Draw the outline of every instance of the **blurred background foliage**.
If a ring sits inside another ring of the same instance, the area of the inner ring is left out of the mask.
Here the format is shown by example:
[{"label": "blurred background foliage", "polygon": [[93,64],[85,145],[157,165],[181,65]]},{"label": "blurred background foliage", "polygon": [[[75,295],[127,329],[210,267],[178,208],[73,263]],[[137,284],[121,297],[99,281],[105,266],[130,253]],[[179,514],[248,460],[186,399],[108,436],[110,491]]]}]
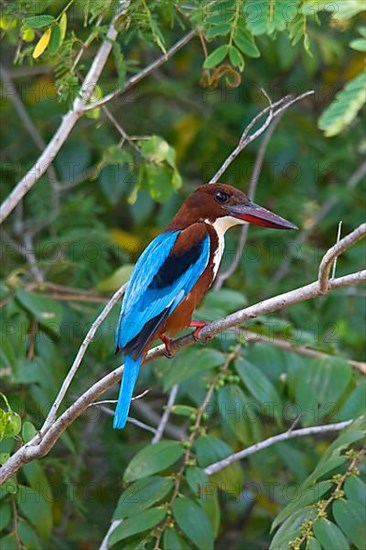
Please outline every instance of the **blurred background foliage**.
[{"label": "blurred background foliage", "polygon": [[[243,129],[266,104],[261,88],[273,99],[313,89],[315,93],[286,112],[270,140],[255,199],[300,226],[298,236],[252,227],[238,267],[223,289],[209,292],[196,317],[215,320],[246,305],[315,280],[321,255],[334,243],[340,219],[344,235],[364,220],[365,137],[361,110],[365,100],[365,4],[357,0],[328,2],[308,0],[193,2],[136,0],[118,18],[119,35],[92,100],[124,87],[126,80],[162,54],[187,32],[196,28],[200,34],[141,83],[101,107],[93,108],[77,124],[51,166],[8,219],[2,231],[1,302],[2,321],[1,386],[3,391],[0,422],[1,462],[39,429],[82,340],[109,295],[128,279],[132,266],[147,243],[167,224],[187,194],[210,179],[237,143]],[[28,464],[0,490],[0,527],[5,532],[0,542],[2,549],[96,548],[106,534],[112,518],[123,521],[108,540],[116,548],[254,548],[333,549],[335,539],[345,548],[363,548],[364,488],[358,443],[365,433],[357,422],[334,442],[335,436],[312,437],[281,443],[208,477],[203,470],[207,465],[288,428],[300,414],[299,427],[356,418],[365,413],[364,377],[346,359],[361,360],[364,349],[365,289],[350,287],[246,324],[249,331],[329,353],[328,359],[309,358],[268,343],[247,343],[244,332],[227,331],[205,347],[185,349],[174,360],[161,359],[143,367],[137,390],[152,389],[132,406],[132,416],[156,428],[172,387],[180,386],[164,440],[152,447],[150,432],[130,422],[122,433],[113,432],[109,406],[89,409],[64,435],[46,458]],[[3,200],[26,171],[32,167],[71,104],[118,7],[118,2],[97,0],[15,1],[2,3],[1,196]],[[93,340],[64,406],[121,362],[113,353],[117,306]],[[221,179],[246,191],[261,140],[255,141],[233,164]],[[337,276],[359,270],[366,252],[362,244],[349,250],[337,263]],[[224,269],[235,255],[239,234],[235,229],[227,235]],[[212,393],[206,412],[200,407],[208,391]],[[269,528],[282,524],[274,537]],[[115,388],[105,398],[115,398]]]}]

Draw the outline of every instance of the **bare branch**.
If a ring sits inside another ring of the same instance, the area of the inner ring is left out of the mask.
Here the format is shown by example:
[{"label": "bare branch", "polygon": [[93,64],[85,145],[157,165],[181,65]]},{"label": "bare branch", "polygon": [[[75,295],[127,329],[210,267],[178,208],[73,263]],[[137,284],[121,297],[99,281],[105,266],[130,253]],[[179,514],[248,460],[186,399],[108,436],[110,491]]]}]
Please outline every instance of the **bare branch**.
[{"label": "bare branch", "polygon": [[[216,183],[234,160],[247,146],[261,135],[268,128],[272,121],[276,118],[285,110],[295,103],[309,96],[314,94],[313,89],[298,96],[289,95],[282,98],[274,103],[272,103],[261,111],[248,125],[243,132],[238,144],[209,182],[210,183]],[[252,134],[251,131],[262,117],[268,114],[268,115],[263,124],[255,131]]]},{"label": "bare branch", "polygon": [[116,90],[108,94],[99,100],[90,104],[84,106],[84,112],[100,107],[120,95],[125,93],[144,78],[149,75],[165,63],[197,35],[197,31],[192,30],[183,37],[177,42],[164,54],[155,60],[137,74],[128,79],[123,90]]},{"label": "bare branch", "polygon": [[[98,106],[105,103],[120,93],[124,93],[164,63],[195,36],[196,31],[192,31],[175,44],[167,53],[159,58],[137,74],[127,80],[125,88],[107,96],[98,102],[88,104],[108,58],[118,33],[114,26],[114,19],[110,26],[105,39],[99,49],[81,87],[81,95],[74,100],[72,109],[64,115],[61,124],[37,161],[34,165],[16,186],[0,207],[0,224],[6,219],[20,201],[46,171],[52,162],[77,122],[86,110],[94,109]],[[126,10],[130,2],[123,2],[127,5]],[[118,17],[122,13],[119,9]]]},{"label": "bare branch", "polygon": [[327,290],[330,283],[329,278],[329,274],[332,263],[339,255],[366,236],[366,223],[359,225],[359,227],[335,244],[332,248],[329,249],[322,259],[319,269],[318,279],[320,292],[325,293]]},{"label": "bare branch", "polygon": [[71,368],[64,380],[60,390],[54,402],[44,423],[41,431],[44,433],[54,424],[57,412],[76,373],[79,368],[83,358],[89,345],[92,341],[99,327],[106,318],[114,306],[121,298],[124,292],[126,285],[124,285],[118,290],[117,290],[94,322],[91,326],[79,349]]},{"label": "bare branch", "polygon": [[310,435],[315,435],[327,433],[335,431],[339,431],[349,426],[354,421],[352,420],[326,425],[303,428],[294,431],[292,427],[285,432],[268,438],[258,443],[231,455],[226,458],[208,466],[204,470],[207,475],[211,475],[225,468],[231,464],[256,453],[277,443],[296,438],[304,437]]},{"label": "bare branch", "polygon": [[[97,328],[96,324],[101,318],[105,318],[112,305],[122,294],[122,289],[112,297],[107,305],[108,311],[103,310],[99,317],[93,324],[93,335],[89,332],[81,347],[73,366],[70,372],[61,389],[46,421],[47,430],[44,425],[41,430],[33,439],[16,451],[0,469],[0,484],[12,475],[24,464],[36,458],[40,458],[49,452],[61,435],[72,422],[85,411],[88,406],[107,390],[120,380],[123,367],[119,367],[97,382],[76,400],[59,418],[55,419],[55,414],[79,365],[87,347]],[[324,292],[320,288],[318,280],[312,283],[255,304],[208,325],[201,330],[198,339],[203,342],[209,337],[213,336],[226,329],[237,327],[247,320],[279,310],[294,304],[315,298],[332,290],[357,284],[366,281],[366,269],[329,281]],[[337,251],[338,255],[356,242],[354,235],[359,235],[360,227],[339,242]],[[192,345],[197,341],[192,334],[177,339],[172,344],[173,352],[187,346]],[[164,354],[165,346],[157,346],[148,353],[145,362],[149,362]]]},{"label": "bare branch", "polygon": [[171,389],[166,407],[159,424],[154,437],[152,440],[152,444],[158,443],[161,439],[163,435],[166,426],[169,420],[170,415],[171,411],[171,408],[174,404],[178,393],[179,385],[174,385]]},{"label": "bare branch", "polygon": [[[261,342],[270,344],[286,351],[309,357],[320,359],[330,359],[335,356],[306,346],[297,346],[286,340],[256,333],[257,332],[249,331],[243,328],[243,333],[245,340],[251,343]],[[342,358],[351,366],[366,376],[366,362],[355,361],[347,358]]]},{"label": "bare branch", "polygon": [[[272,136],[282,117],[283,113],[277,117],[269,128],[259,148],[248,187],[247,194],[250,199],[254,199],[256,189],[265,158],[266,151]],[[220,289],[224,283],[235,271],[240,261],[241,255],[247,240],[250,224],[246,224],[242,226],[236,252],[233,260],[229,266],[221,273],[218,273],[214,285],[214,289]]]}]

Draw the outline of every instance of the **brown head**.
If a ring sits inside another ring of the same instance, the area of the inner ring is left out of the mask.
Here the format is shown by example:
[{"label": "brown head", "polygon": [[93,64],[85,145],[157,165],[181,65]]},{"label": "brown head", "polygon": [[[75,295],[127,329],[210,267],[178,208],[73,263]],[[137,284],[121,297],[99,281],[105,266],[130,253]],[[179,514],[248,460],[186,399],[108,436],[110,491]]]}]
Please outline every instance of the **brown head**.
[{"label": "brown head", "polygon": [[279,229],[298,229],[295,225],[276,214],[252,202],[245,193],[238,189],[229,185],[220,183],[218,184],[206,184],[199,187],[190,195],[187,198],[169,225],[169,229],[182,229],[194,223],[200,223],[205,222],[214,225],[218,224],[224,231],[231,226],[247,223],[252,223],[256,225]]}]

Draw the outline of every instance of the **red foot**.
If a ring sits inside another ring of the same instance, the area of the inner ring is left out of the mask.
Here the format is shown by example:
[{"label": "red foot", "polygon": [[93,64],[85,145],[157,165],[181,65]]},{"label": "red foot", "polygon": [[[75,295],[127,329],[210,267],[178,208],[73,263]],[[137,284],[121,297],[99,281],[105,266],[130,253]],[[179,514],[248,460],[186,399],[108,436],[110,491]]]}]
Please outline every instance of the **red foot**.
[{"label": "red foot", "polygon": [[199,334],[203,327],[204,328],[207,324],[207,322],[201,321],[191,321],[190,325],[188,326],[192,327],[196,327],[197,328],[193,331],[192,335],[195,340],[198,341]]},{"label": "red foot", "polygon": [[164,333],[160,335],[159,336],[159,337],[165,345],[166,350],[165,350],[164,354],[167,358],[171,358],[175,355],[175,351],[173,350],[172,345],[173,340],[165,334]]}]

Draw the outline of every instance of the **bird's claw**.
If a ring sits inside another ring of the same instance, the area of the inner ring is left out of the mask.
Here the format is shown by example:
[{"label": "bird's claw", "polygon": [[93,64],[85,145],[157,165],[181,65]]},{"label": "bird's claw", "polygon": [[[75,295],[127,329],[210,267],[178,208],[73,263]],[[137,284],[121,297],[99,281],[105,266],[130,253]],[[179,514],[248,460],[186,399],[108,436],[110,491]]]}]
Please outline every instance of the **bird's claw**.
[{"label": "bird's claw", "polygon": [[164,356],[170,359],[174,357],[175,356],[175,352],[173,348],[173,340],[164,334],[160,334],[160,338],[165,345],[165,349],[163,352]]}]

